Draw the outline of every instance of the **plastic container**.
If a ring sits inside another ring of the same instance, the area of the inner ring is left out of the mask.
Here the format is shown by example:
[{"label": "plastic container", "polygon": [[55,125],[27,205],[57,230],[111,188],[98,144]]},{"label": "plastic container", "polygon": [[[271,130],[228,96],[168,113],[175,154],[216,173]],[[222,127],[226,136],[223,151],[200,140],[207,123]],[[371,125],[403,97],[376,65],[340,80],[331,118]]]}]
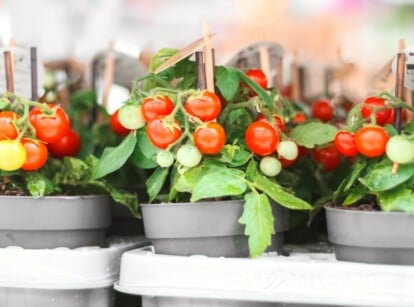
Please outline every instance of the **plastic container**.
[{"label": "plastic container", "polygon": [[106,232],[111,223],[111,202],[109,196],[105,195],[93,195],[89,196],[50,196],[39,198],[35,198],[27,196],[0,196],[0,248],[15,245],[32,249],[52,248],[64,246],[71,248],[75,248],[83,246],[94,245],[104,246],[106,237]]},{"label": "plastic container", "polygon": [[217,307],[240,306],[260,307],[269,306],[390,306],[414,306],[414,293],[412,289],[414,282],[414,267],[408,267],[385,265],[371,265],[337,261],[333,254],[292,253],[290,257],[268,255],[256,259],[195,256],[186,257],[180,256],[157,255],[148,248],[129,251],[122,255],[120,279],[115,285],[115,289],[121,292],[143,296],[144,307],[177,307],[202,306]]},{"label": "plastic container", "polygon": [[109,307],[113,305],[113,295],[112,286],[114,281],[118,279],[120,258],[124,251],[149,244],[142,236],[125,240],[116,240],[109,243],[109,247],[105,248],[94,246],[71,249],[66,248],[46,249],[23,249],[19,247],[0,248],[0,307],[43,307],[47,306],[72,307]]}]

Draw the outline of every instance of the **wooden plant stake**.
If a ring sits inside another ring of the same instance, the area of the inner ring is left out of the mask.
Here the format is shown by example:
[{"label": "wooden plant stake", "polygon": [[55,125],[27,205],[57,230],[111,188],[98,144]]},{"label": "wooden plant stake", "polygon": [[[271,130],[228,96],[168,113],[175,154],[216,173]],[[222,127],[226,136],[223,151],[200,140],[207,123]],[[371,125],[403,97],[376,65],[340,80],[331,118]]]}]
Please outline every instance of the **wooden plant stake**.
[{"label": "wooden plant stake", "polygon": [[295,50],[293,58],[291,65],[291,76],[292,82],[291,80],[292,90],[292,98],[296,101],[300,101],[301,97],[299,82],[299,72],[297,60],[298,54],[297,50]]},{"label": "wooden plant stake", "polygon": [[108,104],[110,91],[113,81],[113,80],[115,61],[113,49],[113,42],[110,42],[106,59],[104,73],[104,86],[103,91],[102,106],[107,109]]},{"label": "wooden plant stake", "polygon": [[205,68],[206,82],[206,86],[207,90],[214,93],[215,92],[214,87],[214,68],[212,51],[210,42],[208,39],[209,35],[210,35],[207,23],[205,22],[203,25],[203,31],[205,44],[204,45],[204,58]]},{"label": "wooden plant stake", "polygon": [[283,57],[277,57],[276,62],[276,72],[275,83],[275,87],[280,90],[282,89],[283,81]]},{"label": "wooden plant stake", "polygon": [[[403,49],[404,41],[400,39],[399,46],[400,46],[399,51],[397,55],[396,80],[395,85],[395,96],[400,99],[403,99],[404,91],[405,56]],[[394,110],[394,120],[393,124],[396,130],[400,133],[402,124],[402,110],[400,106]],[[399,167],[398,163],[393,163],[392,174],[396,174],[398,171],[398,167]]]},{"label": "wooden plant stake", "polygon": [[37,52],[36,47],[31,47],[30,50],[30,58],[31,78],[31,97],[32,101],[37,101],[38,99],[38,80],[37,61]]},{"label": "wooden plant stake", "polygon": [[14,73],[12,61],[12,55],[11,51],[6,51],[4,52],[4,56],[6,75],[6,87],[8,92],[14,92]]},{"label": "wooden plant stake", "polygon": [[202,51],[198,51],[196,52],[195,53],[195,58],[197,70],[197,88],[201,90],[207,89],[206,88],[206,84],[205,67],[203,57],[203,53]]},{"label": "wooden plant stake", "polygon": [[268,48],[266,46],[260,45],[258,49],[259,53],[260,62],[260,66],[262,70],[267,78],[270,78],[270,74],[271,70],[270,65],[270,57]]}]

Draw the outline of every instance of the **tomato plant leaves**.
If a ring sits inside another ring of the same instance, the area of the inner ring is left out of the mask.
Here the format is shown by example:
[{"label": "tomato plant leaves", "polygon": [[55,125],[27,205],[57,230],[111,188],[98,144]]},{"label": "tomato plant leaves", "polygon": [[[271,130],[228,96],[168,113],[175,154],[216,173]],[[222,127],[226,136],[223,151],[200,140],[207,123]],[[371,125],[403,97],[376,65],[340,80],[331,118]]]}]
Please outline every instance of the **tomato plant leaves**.
[{"label": "tomato plant leaves", "polygon": [[251,192],[245,195],[245,202],[242,215],[239,220],[240,223],[245,225],[245,233],[248,237],[248,243],[251,257],[256,257],[261,255],[271,243],[272,235],[275,234],[274,221],[272,210],[268,197],[264,194],[260,194]]},{"label": "tomato plant leaves", "polygon": [[146,182],[147,192],[149,196],[149,202],[152,202],[157,196],[161,190],[168,176],[169,172],[169,168],[162,168],[160,167],[155,170],[147,180]]},{"label": "tomato plant leaves", "polygon": [[345,206],[348,206],[353,204],[362,199],[369,191],[367,187],[361,184],[357,184],[356,186],[349,190],[346,197],[343,202],[344,207]]},{"label": "tomato plant leaves", "polygon": [[239,87],[240,79],[238,71],[232,68],[227,68],[223,66],[218,66],[220,67],[216,67],[215,72],[216,84],[224,98],[228,101],[232,100],[235,96],[237,92]]},{"label": "tomato plant leaves", "polygon": [[132,153],[135,147],[137,140],[136,136],[132,132],[116,147],[107,147],[104,151],[100,160],[93,170],[92,175],[92,179],[98,179],[121,168],[125,163]]},{"label": "tomato plant leaves", "polygon": [[294,210],[309,210],[313,208],[309,203],[301,199],[286,191],[276,182],[271,180],[258,172],[255,177],[254,183],[255,187],[264,192],[272,199],[276,202],[285,207]]},{"label": "tomato plant leaves", "polygon": [[408,212],[414,215],[414,208],[413,201],[414,195],[412,190],[404,186],[400,186],[396,188],[389,191],[382,192],[378,196],[379,201],[379,205],[383,211],[401,211]]},{"label": "tomato plant leaves", "polygon": [[157,154],[160,150],[152,144],[144,130],[139,130],[137,134],[137,142],[135,147],[131,155],[131,160],[137,167],[145,169],[151,169],[157,167],[156,159],[155,158]]},{"label": "tomato plant leaves", "polygon": [[244,73],[240,71],[238,71],[240,79],[252,88],[256,93],[265,103],[270,109],[274,109],[275,108],[273,99],[271,97],[268,93],[255,82]]},{"label": "tomato plant leaves", "polygon": [[38,172],[27,172],[27,173],[25,178],[26,186],[30,194],[31,195],[35,197],[40,197],[51,194],[56,191],[55,190],[55,186],[52,181],[42,174]]},{"label": "tomato plant leaves", "polygon": [[291,138],[299,145],[303,146],[307,148],[313,148],[318,145],[323,145],[333,141],[338,130],[337,128],[329,124],[325,124],[320,122],[310,122],[303,124],[294,127],[289,135],[290,139]]}]

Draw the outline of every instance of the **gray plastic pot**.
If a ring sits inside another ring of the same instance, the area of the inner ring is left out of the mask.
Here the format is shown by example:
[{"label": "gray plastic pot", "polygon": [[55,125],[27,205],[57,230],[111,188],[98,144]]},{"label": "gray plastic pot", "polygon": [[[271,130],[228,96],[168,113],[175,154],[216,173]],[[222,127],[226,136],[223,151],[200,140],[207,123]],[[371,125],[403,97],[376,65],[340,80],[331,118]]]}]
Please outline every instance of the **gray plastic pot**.
[{"label": "gray plastic pot", "polygon": [[[249,254],[247,238],[244,234],[244,226],[238,222],[243,210],[244,201],[213,201],[211,202],[156,204],[145,204],[141,205],[145,234],[148,239],[153,243],[156,253],[185,256],[197,254],[215,257],[219,256],[230,257],[247,257]],[[283,245],[283,232],[288,229],[288,210],[280,205],[272,204],[273,214],[275,218],[275,227],[277,234],[273,236],[272,246],[267,250],[281,252]]]},{"label": "gray plastic pot", "polygon": [[108,195],[95,195],[91,196],[51,196],[39,198],[35,198],[27,196],[0,196],[0,247],[15,246],[32,249],[63,247],[74,248],[95,245],[103,246],[105,242],[106,232],[111,223],[111,201]]},{"label": "gray plastic pot", "polygon": [[336,209],[325,205],[328,231],[328,239],[334,244],[336,259],[341,260],[368,263],[410,265],[414,265],[414,216],[407,213],[399,212],[362,211],[356,210]]},{"label": "gray plastic pot", "polygon": [[113,307],[113,291],[111,287],[105,288],[90,289],[68,290],[49,290],[41,289],[19,288],[0,288],[0,306],[5,307],[85,307]]}]

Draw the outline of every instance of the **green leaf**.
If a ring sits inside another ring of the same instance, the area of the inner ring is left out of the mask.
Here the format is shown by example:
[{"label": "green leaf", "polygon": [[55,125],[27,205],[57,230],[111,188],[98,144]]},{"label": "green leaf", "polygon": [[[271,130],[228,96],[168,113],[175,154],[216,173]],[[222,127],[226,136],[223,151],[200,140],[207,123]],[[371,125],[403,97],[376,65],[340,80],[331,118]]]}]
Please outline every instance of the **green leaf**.
[{"label": "green leaf", "polygon": [[156,158],[155,158],[157,154],[160,150],[152,144],[144,130],[139,130],[137,136],[137,142],[134,150],[131,155],[131,161],[139,168],[147,169],[151,169],[157,167]]},{"label": "green leaf", "polygon": [[414,194],[412,190],[405,187],[406,186],[401,186],[394,189],[383,192],[378,195],[379,203],[380,206],[383,211],[401,211],[410,213],[414,215]]},{"label": "green leaf", "polygon": [[132,131],[117,147],[109,147],[105,149],[99,162],[93,170],[92,179],[98,179],[121,168],[125,163],[133,151],[137,141],[137,139]]},{"label": "green leaf", "polygon": [[169,48],[162,48],[164,49],[160,49],[151,59],[151,61],[149,67],[149,71],[153,71],[157,68],[164,62],[178,52],[178,50],[177,49]]},{"label": "green leaf", "polygon": [[194,187],[192,194],[191,201],[196,201],[202,199],[218,197],[229,196],[242,195],[247,188],[247,185],[244,178],[244,174],[241,170],[235,169],[227,168],[223,167],[213,172],[209,172],[208,174],[200,176],[198,181]]},{"label": "green leaf", "polygon": [[405,126],[402,132],[405,134],[414,135],[414,121],[411,121],[410,123],[406,125],[406,128]]},{"label": "green leaf", "polygon": [[255,82],[251,79],[244,73],[240,71],[237,71],[241,80],[243,81],[253,89],[257,94],[266,104],[269,108],[274,109],[274,102],[269,94]]},{"label": "green leaf", "polygon": [[275,234],[274,221],[272,210],[268,197],[264,194],[252,193],[252,192],[245,195],[245,202],[242,215],[239,220],[240,223],[245,225],[245,233],[248,237],[249,248],[251,257],[255,257],[259,256],[265,252],[266,248],[271,245],[272,235]]},{"label": "green leaf", "polygon": [[199,179],[204,176],[212,172],[220,171],[222,164],[218,164],[208,160],[198,166],[190,169],[180,176],[175,184],[175,188],[180,192],[192,192]]},{"label": "green leaf", "polygon": [[258,163],[253,159],[252,158],[247,166],[246,171],[246,176],[247,180],[251,181],[255,181],[254,180],[258,172]]},{"label": "green leaf", "polygon": [[414,163],[400,165],[397,174],[392,174],[392,162],[388,160],[384,160],[384,162],[378,164],[364,177],[359,179],[361,183],[362,183],[372,191],[377,192],[389,190],[407,181],[414,176]]},{"label": "green leaf", "polygon": [[0,97],[0,110],[1,110],[7,107],[9,104],[8,100],[4,99],[1,99]]},{"label": "green leaf", "polygon": [[394,136],[399,134],[397,130],[391,125],[390,124],[386,124],[384,127],[384,128],[390,137]]},{"label": "green leaf", "polygon": [[221,162],[228,163],[230,166],[237,167],[241,166],[247,163],[252,155],[251,153],[237,145],[226,144],[221,151],[219,161]]},{"label": "green leaf", "polygon": [[299,145],[309,148],[313,148],[318,145],[323,145],[333,141],[338,130],[337,128],[329,124],[325,124],[320,122],[311,122],[303,124],[294,127],[289,135],[290,139],[291,138]]},{"label": "green leaf", "polygon": [[65,157],[63,161],[66,172],[68,176],[69,177],[77,180],[81,180],[85,178],[89,178],[91,174],[91,169],[89,165],[85,162],[79,159],[72,157]]},{"label": "green leaf", "polygon": [[350,190],[343,202],[343,205],[346,206],[351,205],[362,199],[369,191],[368,191],[367,187],[361,184],[359,184]]},{"label": "green leaf", "polygon": [[110,195],[114,201],[123,205],[129,208],[132,213],[135,217],[140,218],[139,206],[138,199],[137,195],[133,193],[129,193],[124,191],[119,190],[111,185],[107,185],[107,188],[110,194]]},{"label": "green leaf", "polygon": [[365,157],[359,156],[356,161],[352,168],[351,172],[341,183],[337,189],[334,193],[334,198],[333,196],[334,201],[336,201],[343,196],[345,192],[346,192],[353,186],[367,166],[367,161]]},{"label": "green leaf", "polygon": [[52,181],[38,172],[27,172],[25,180],[26,182],[26,186],[30,194],[31,195],[35,197],[43,197],[43,196],[52,194],[55,190],[55,187]]},{"label": "green leaf", "polygon": [[156,169],[155,170],[147,180],[146,184],[147,190],[148,196],[149,194],[149,202],[152,202],[157,196],[161,190],[168,176],[169,170],[169,168],[162,168],[160,167]]},{"label": "green leaf", "polygon": [[240,79],[238,71],[232,68],[227,68],[223,66],[220,66],[216,68],[215,72],[216,84],[224,98],[228,101],[232,100],[235,96],[237,92],[239,87]]},{"label": "green leaf", "polygon": [[174,200],[176,198],[178,190],[176,189],[176,185],[180,176],[178,172],[177,167],[174,166],[171,171],[170,176],[170,189],[168,197],[168,199],[170,202]]},{"label": "green leaf", "polygon": [[268,196],[276,202],[285,207],[294,210],[309,210],[313,208],[309,203],[303,200],[284,190],[279,184],[258,172],[255,177],[254,183],[255,187],[267,194]]}]

